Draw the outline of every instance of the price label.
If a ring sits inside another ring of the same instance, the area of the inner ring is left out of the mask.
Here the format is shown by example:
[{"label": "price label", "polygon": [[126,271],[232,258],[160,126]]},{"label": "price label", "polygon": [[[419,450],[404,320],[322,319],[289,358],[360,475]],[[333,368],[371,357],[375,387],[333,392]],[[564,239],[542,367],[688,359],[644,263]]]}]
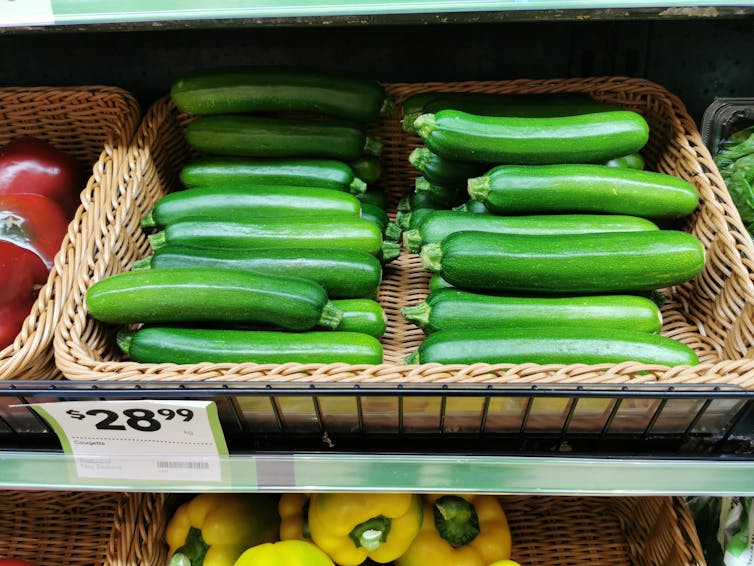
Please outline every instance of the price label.
[{"label": "price label", "polygon": [[77,473],[81,477],[142,480],[199,481],[221,481],[220,456],[228,453],[214,402],[207,401],[141,401],[83,401],[36,404],[32,406],[56,431],[65,452],[75,457]]},{"label": "price label", "polygon": [[50,25],[55,23],[52,8],[51,0],[0,0],[0,27],[5,27],[31,25]]}]

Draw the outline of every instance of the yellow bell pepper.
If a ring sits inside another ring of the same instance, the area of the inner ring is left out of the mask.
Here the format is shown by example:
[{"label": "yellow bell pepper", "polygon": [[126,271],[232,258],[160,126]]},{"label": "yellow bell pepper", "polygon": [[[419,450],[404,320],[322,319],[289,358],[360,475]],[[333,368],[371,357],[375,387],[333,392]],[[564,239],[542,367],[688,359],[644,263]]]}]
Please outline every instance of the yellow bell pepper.
[{"label": "yellow bell pepper", "polygon": [[287,493],[282,495],[278,503],[278,511],[281,519],[279,536],[281,540],[311,540],[308,521],[309,494]]},{"label": "yellow bell pepper", "polygon": [[511,560],[505,559],[507,560],[503,560],[495,562],[494,563],[489,565],[490,566],[520,566],[520,564],[512,560]]},{"label": "yellow bell pepper", "polygon": [[277,540],[279,528],[279,518],[274,500],[269,496],[258,494],[207,493],[198,495],[178,508],[167,525],[165,538],[170,548],[169,554],[170,558],[169,566],[232,566],[235,560],[248,548],[266,542]]},{"label": "yellow bell pepper", "polygon": [[420,532],[408,549],[396,562],[398,566],[487,566],[497,561],[509,559],[511,549],[511,536],[505,513],[496,497],[485,495],[469,495],[426,496],[424,502],[424,513],[425,519]]},{"label": "yellow bell pepper", "polygon": [[309,526],[313,542],[328,554],[337,565],[344,566],[357,566],[369,558],[381,564],[393,561],[404,553],[420,530],[422,522],[422,508],[421,499],[418,495],[381,493],[327,493],[311,495],[309,511]]},{"label": "yellow bell pepper", "polygon": [[233,566],[334,566],[332,561],[324,552],[311,542],[300,540],[287,540],[274,543],[267,543],[255,546],[246,550],[238,559]]}]

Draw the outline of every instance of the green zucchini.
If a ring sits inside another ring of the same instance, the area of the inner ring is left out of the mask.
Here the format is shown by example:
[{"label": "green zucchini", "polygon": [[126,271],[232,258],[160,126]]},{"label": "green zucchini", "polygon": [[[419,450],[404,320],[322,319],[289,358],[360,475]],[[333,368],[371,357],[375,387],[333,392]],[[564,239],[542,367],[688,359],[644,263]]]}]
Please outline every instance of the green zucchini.
[{"label": "green zucchini", "polygon": [[363,193],[355,197],[363,204],[369,204],[382,209],[386,209],[387,203],[387,198],[383,189],[375,187],[371,187]]},{"label": "green zucchini", "polygon": [[407,364],[431,363],[458,364],[488,363],[495,364],[614,364],[629,361],[667,366],[694,365],[698,363],[698,358],[693,350],[681,342],[656,334],[618,329],[592,328],[579,325],[558,327],[545,326],[512,328],[445,330],[432,334],[425,339],[418,349],[408,357]]},{"label": "green zucchini", "polygon": [[465,186],[467,179],[479,176],[489,169],[489,165],[481,165],[477,163],[471,163],[451,161],[432,153],[428,148],[418,147],[411,152],[408,159],[410,164],[420,171],[423,177],[433,184],[440,185]]},{"label": "green zucchini", "polygon": [[620,105],[596,101],[587,94],[577,93],[513,94],[501,94],[454,92],[425,92],[408,97],[403,104],[403,129],[407,131],[415,131],[413,125],[416,119],[422,114],[435,113],[441,110],[452,109],[474,114],[490,116],[551,117],[566,116],[621,109]]},{"label": "green zucchini", "polygon": [[439,244],[428,244],[421,249],[423,264],[433,272],[439,272],[451,285],[461,288],[533,293],[572,294],[627,293],[657,289],[681,283],[695,277],[704,267],[704,249],[700,241],[688,233],[670,230],[573,234],[566,238],[561,235],[528,235],[462,231],[450,234]]},{"label": "green zucchini", "polygon": [[275,216],[292,217],[329,217],[342,215],[359,216],[361,209],[361,202],[352,194],[325,188],[281,186],[218,187],[198,187],[175,192],[164,196],[157,201],[153,208],[141,221],[142,227],[165,226],[182,219],[208,216],[233,218],[238,214],[263,217]]},{"label": "green zucchini", "polygon": [[118,345],[132,360],[141,363],[161,363],[194,364],[205,362],[216,363],[238,363],[279,364],[290,363],[313,364],[317,363],[380,364],[383,360],[382,346],[376,338],[363,333],[319,331],[297,332],[210,329],[163,327],[145,327],[135,331],[121,331],[118,336]]},{"label": "green zucchini", "polygon": [[368,184],[373,184],[381,177],[381,161],[379,157],[374,155],[363,155],[349,162],[349,165],[356,176]]},{"label": "green zucchini", "polygon": [[387,323],[384,311],[381,305],[375,300],[364,298],[334,300],[333,303],[343,314],[342,318],[338,326],[332,329],[338,331],[353,332],[364,333],[379,338],[383,336],[386,330]]},{"label": "green zucchini", "polygon": [[441,242],[445,237],[455,232],[468,231],[507,234],[551,235],[558,234],[566,235],[587,233],[612,232],[658,231],[658,226],[646,219],[632,216],[579,214],[512,216],[481,215],[455,211],[433,211],[422,218],[416,227],[403,233],[403,243],[409,252],[418,253],[425,244]]},{"label": "green zucchini", "polygon": [[415,191],[420,194],[423,193],[428,194],[434,200],[442,204],[447,208],[460,204],[464,199],[468,197],[463,187],[453,186],[443,186],[433,184],[420,175],[415,181]]},{"label": "green zucchini", "polygon": [[323,114],[363,122],[371,121],[390,114],[393,107],[392,101],[387,97],[384,87],[375,81],[358,76],[311,70],[276,67],[217,69],[197,72],[183,76],[172,84],[171,96],[177,108],[182,112],[202,115],[207,114],[221,114],[300,111]]},{"label": "green zucchini", "polygon": [[338,160],[303,158],[270,158],[206,157],[187,164],[180,170],[180,179],[186,187],[219,186],[275,185],[317,187],[343,191],[358,194],[363,193],[366,189],[366,183],[354,175],[350,166]]},{"label": "green zucchini", "polygon": [[484,328],[573,326],[596,327],[606,329],[621,329],[653,333],[659,332],[663,326],[659,308],[648,298],[632,295],[609,295],[566,297],[523,297],[480,294],[456,289],[442,289],[431,293],[425,301],[401,310],[405,319],[423,329],[427,334],[443,330],[474,330]]},{"label": "green zucchini", "polygon": [[175,245],[169,245],[155,251],[153,255],[133,263],[132,270],[192,267],[202,267],[240,270],[292,277],[300,277],[313,280],[322,286],[330,298],[355,298],[375,295],[381,281],[382,265],[374,256],[364,252],[340,249],[292,248],[227,249],[217,248],[198,248]]},{"label": "green zucchini", "polygon": [[541,164],[570,163],[599,163],[638,151],[648,142],[649,128],[642,115],[629,111],[613,111],[562,117],[539,118],[523,117],[499,117],[479,116],[452,110],[443,110],[435,114],[423,114],[414,122],[417,131],[432,152],[451,160],[486,163]]},{"label": "green zucchini", "polygon": [[645,163],[641,153],[633,153],[628,155],[614,158],[607,161],[603,164],[610,167],[612,167],[635,169],[643,170]]},{"label": "green zucchini", "polygon": [[154,250],[170,244],[207,248],[293,248],[344,249],[365,252],[377,256],[384,254],[386,259],[393,255],[399,247],[395,242],[383,242],[381,233],[375,224],[357,217],[343,216],[336,219],[284,217],[244,217],[237,215],[232,219],[216,218],[188,218],[169,225],[161,232],[150,234],[148,238]]},{"label": "green zucchini", "polygon": [[347,161],[358,158],[362,153],[380,154],[383,145],[365,133],[359,126],[344,121],[289,119],[234,115],[202,116],[188,124],[185,134],[189,145],[202,152],[212,154],[268,158],[285,157],[314,157],[329,158]]},{"label": "green zucchini", "polygon": [[89,288],[86,295],[86,306],[93,317],[104,322],[121,324],[144,323],[173,323],[217,321],[227,323],[252,323],[271,324],[293,330],[308,330],[317,325],[336,327],[343,315],[329,300],[323,287],[314,281],[301,278],[213,268],[167,268],[163,269],[124,272],[99,281]]},{"label": "green zucchini", "polygon": [[655,172],[588,164],[560,165],[507,165],[495,167],[485,175],[468,181],[468,193],[475,200],[482,201],[489,210],[497,214],[520,214],[574,212],[588,212],[612,214],[625,214],[659,219],[683,217],[694,211],[699,201],[697,192],[694,186],[680,178]]},{"label": "green zucchini", "polygon": [[443,203],[439,202],[430,194],[426,192],[416,192],[407,195],[400,199],[397,205],[397,212],[408,212],[424,208],[433,209],[442,209],[447,208]]}]

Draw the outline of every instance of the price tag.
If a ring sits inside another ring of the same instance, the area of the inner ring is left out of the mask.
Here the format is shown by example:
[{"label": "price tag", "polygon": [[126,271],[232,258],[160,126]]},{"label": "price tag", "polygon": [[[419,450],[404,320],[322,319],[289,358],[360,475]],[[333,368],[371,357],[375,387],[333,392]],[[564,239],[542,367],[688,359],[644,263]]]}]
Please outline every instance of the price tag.
[{"label": "price tag", "polygon": [[66,453],[74,456],[79,477],[141,480],[200,481],[221,481],[220,455],[228,454],[215,403],[208,401],[139,401],[83,401],[47,403],[30,405],[54,428]]},{"label": "price tag", "polygon": [[50,25],[55,23],[52,8],[51,0],[0,0],[0,27],[5,27],[29,25]]}]

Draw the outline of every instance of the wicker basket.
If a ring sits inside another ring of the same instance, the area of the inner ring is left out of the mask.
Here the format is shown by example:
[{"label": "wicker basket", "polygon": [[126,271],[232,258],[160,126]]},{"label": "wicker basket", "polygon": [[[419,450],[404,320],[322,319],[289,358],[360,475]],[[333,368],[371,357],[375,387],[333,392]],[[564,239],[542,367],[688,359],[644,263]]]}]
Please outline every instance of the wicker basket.
[{"label": "wicker basket", "polygon": [[39,137],[77,158],[84,172],[93,171],[86,187],[82,186],[81,205],[75,214],[48,278],[14,342],[0,352],[0,379],[47,379],[59,376],[54,360],[52,346],[53,332],[75,279],[75,270],[88,256],[84,241],[91,238],[91,233],[101,219],[97,212],[102,209],[102,199],[111,197],[113,190],[105,184],[113,179],[114,162],[123,162],[129,142],[138,125],[140,111],[134,97],[119,88],[94,86],[62,88],[0,88],[0,147],[17,136],[29,135]]},{"label": "wicker basket", "polygon": [[26,560],[38,566],[51,566],[63,564],[67,566],[137,566],[138,563],[129,561],[136,525],[141,519],[143,494],[130,494],[87,492],[57,492],[3,491],[0,504],[0,558],[11,557]]},{"label": "wicker basket", "polygon": [[700,205],[686,228],[703,242],[707,255],[705,269],[695,280],[668,290],[669,300],[663,307],[664,334],[687,344],[697,352],[701,362],[698,366],[673,368],[633,363],[590,365],[483,364],[442,366],[438,364],[404,365],[405,356],[421,343],[423,332],[402,319],[399,308],[421,301],[426,295],[429,274],[422,269],[418,255],[406,253],[386,267],[379,297],[389,320],[384,340],[385,364],[369,366],[351,366],[344,364],[312,365],[202,364],[189,366],[140,364],[124,360],[113,339],[115,328],[88,318],[84,302],[85,290],[97,280],[127,270],[133,262],[151,252],[146,236],[140,229],[139,220],[162,195],[179,187],[178,169],[192,155],[182,133],[190,117],[178,114],[168,97],[157,102],[144,119],[134,141],[128,170],[118,181],[118,193],[113,192],[109,210],[99,211],[107,225],[96,241],[80,242],[87,247],[87,257],[76,277],[77,284],[55,333],[56,364],[71,379],[327,381],[379,381],[618,382],[722,382],[754,387],[754,360],[747,359],[754,344],[754,286],[751,279],[754,248],[711,158],[681,101],[660,86],[646,80],[623,78],[598,78],[537,81],[390,84],[388,90],[398,103],[393,116],[374,127],[372,132],[385,142],[383,177],[380,181],[392,208],[401,196],[413,190],[413,179],[418,175],[406,159],[419,140],[400,128],[401,102],[411,94],[429,90],[454,90],[507,93],[584,92],[599,100],[616,102],[645,115],[652,133],[643,154],[648,168],[677,176],[693,183],[700,193]]},{"label": "wicker basket", "polygon": [[[551,566],[597,565],[604,566],[694,566],[706,564],[690,511],[683,499],[670,497],[591,497],[501,496],[500,500],[506,512],[513,540],[512,558],[524,566],[546,565]],[[164,532],[175,502],[174,496],[154,494],[145,496],[144,504],[150,512],[142,512],[141,517],[152,517],[148,524],[138,526],[131,563],[151,565],[167,564],[168,550],[164,540]]]}]

